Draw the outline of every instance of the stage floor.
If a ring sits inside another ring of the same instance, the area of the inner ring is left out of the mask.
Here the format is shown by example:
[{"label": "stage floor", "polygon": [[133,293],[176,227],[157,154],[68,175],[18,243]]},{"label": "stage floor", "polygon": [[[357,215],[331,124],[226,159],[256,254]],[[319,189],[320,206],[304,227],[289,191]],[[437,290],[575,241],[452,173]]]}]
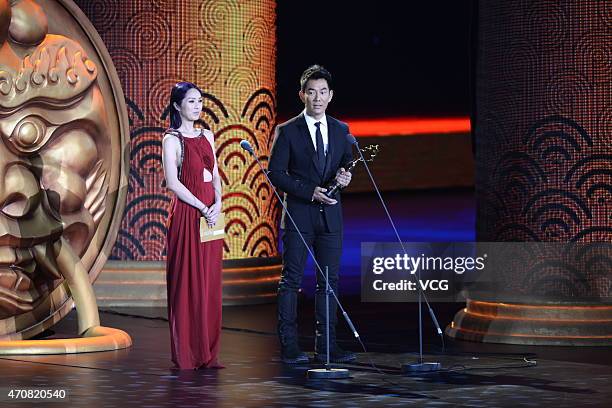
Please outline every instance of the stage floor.
[{"label": "stage floor", "polygon": [[[425,360],[442,362],[443,373],[409,377],[401,376],[400,364],[416,362],[418,346],[417,305],[412,303],[360,303],[360,241],[394,241],[394,236],[375,197],[370,194],[351,194],[345,198],[345,241],[340,284],[342,300],[370,353],[364,354],[341,318],[338,333],[342,346],[359,353],[357,363],[345,366],[352,372],[348,380],[314,381],[306,379],[305,371],[317,365],[289,366],[280,363],[276,330],[276,305],[224,307],[221,360],[228,368],[221,370],[179,371],[171,368],[168,326],[165,309],[141,308],[102,310],[102,324],[126,330],[135,341],[132,348],[115,352],[56,356],[17,356],[0,358],[0,390],[5,394],[11,387],[66,389],[70,407],[123,407],[130,403],[140,407],[218,406],[225,407],[299,406],[336,407],[405,406],[540,407],[609,406],[612,396],[612,354],[608,348],[532,347],[453,342],[447,338],[444,350],[428,316],[424,314],[424,342]],[[404,241],[474,241],[474,201],[472,189],[384,194]],[[299,323],[302,348],[313,352],[313,308],[314,277],[311,266],[306,273],[300,306]],[[464,304],[435,302],[434,307],[440,324],[445,327]],[[75,311],[53,328],[52,337],[67,337],[77,332]],[[0,394],[0,406],[45,406],[40,402],[10,402]],[[378,368],[371,368],[369,358]],[[527,361],[538,361],[535,366]]]},{"label": "stage floor", "polygon": [[[169,332],[164,309],[122,309],[106,310],[101,313],[102,324],[126,330],[135,341],[132,348],[115,352],[49,356],[13,356],[0,358],[1,389],[4,394],[11,388],[66,389],[69,407],[122,407],[128,405],[143,407],[214,406],[228,407],[295,406],[339,407],[402,406],[542,407],[609,406],[612,396],[612,358],[609,348],[528,347],[453,342],[446,338],[446,352],[442,353],[441,344],[428,323],[425,327],[425,361],[439,361],[443,364],[444,373],[407,377],[400,375],[400,362],[415,362],[418,346],[416,304],[362,304],[357,297],[347,297],[345,304],[370,352],[358,354],[357,363],[345,366],[351,370],[351,379],[327,381],[306,379],[305,370],[316,365],[288,366],[280,363],[275,328],[275,305],[224,307],[221,360],[228,368],[220,370],[179,371],[172,369],[169,357]],[[303,297],[300,307],[300,334],[304,349],[312,352],[312,298]],[[77,331],[74,311],[54,329],[53,337],[66,337]],[[436,310],[441,323],[448,323],[461,304],[436,304]],[[345,348],[359,352],[359,345],[353,340],[341,320],[339,335]],[[11,402],[3,395],[0,399],[0,406],[59,406],[59,403]],[[368,358],[376,364],[380,372],[371,367]],[[522,358],[538,363],[533,366]]]}]

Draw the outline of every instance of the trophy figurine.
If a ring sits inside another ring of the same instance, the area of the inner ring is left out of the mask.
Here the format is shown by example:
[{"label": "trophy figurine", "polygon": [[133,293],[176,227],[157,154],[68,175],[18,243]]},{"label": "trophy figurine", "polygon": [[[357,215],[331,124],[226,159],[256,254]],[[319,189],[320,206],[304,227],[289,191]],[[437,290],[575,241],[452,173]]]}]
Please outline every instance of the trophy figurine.
[{"label": "trophy figurine", "polygon": [[[368,162],[372,162],[377,154],[379,150],[379,145],[368,145],[362,149],[362,154],[364,159]],[[327,197],[332,198],[343,188],[335,179],[326,187],[327,191],[324,193]],[[361,157],[358,157],[350,162],[346,168],[346,171],[350,172],[360,161],[363,161]]]}]

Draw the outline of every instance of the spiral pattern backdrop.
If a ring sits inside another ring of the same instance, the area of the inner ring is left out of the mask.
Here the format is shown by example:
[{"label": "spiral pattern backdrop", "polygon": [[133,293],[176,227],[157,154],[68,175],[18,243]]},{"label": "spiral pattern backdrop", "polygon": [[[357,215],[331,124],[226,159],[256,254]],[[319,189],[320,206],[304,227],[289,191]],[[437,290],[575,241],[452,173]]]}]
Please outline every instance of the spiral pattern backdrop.
[{"label": "spiral pattern backdrop", "polygon": [[168,104],[171,87],[177,82],[183,80],[197,83],[204,92],[204,109],[200,125],[208,127],[215,133],[217,153],[224,191],[223,208],[227,222],[224,256],[226,260],[278,257],[277,220],[279,214],[263,175],[239,146],[240,140],[247,139],[257,150],[262,161],[266,163],[272,140],[276,116],[275,87],[275,2],[271,0],[240,1],[210,0],[136,0],[127,2],[110,0],[76,1],[98,29],[114,61],[126,95],[131,127],[131,165],[128,201],[121,230],[112,254],[112,259],[165,261],[166,222],[171,194],[165,187],[161,157],[162,131],[169,126]]},{"label": "spiral pattern backdrop", "polygon": [[[580,246],[578,251],[567,250],[563,253],[530,250],[513,258],[528,260],[505,265],[505,271],[495,269],[501,283],[497,292],[471,296],[466,310],[458,313],[449,332],[454,337],[488,341],[569,344],[612,341],[612,324],[589,324],[589,307],[597,305],[612,316],[612,259],[601,246],[612,249],[612,156],[612,32],[610,25],[612,3],[608,1],[516,0],[514,1],[478,1],[478,28],[474,117],[476,163],[477,235],[478,241],[575,243]],[[563,304],[567,313],[577,310],[580,317],[560,314],[551,319],[535,316],[522,320],[523,316],[514,315],[513,326],[494,316],[503,313],[501,306],[511,302],[541,305]],[[486,313],[473,299],[497,301]],[[585,323],[578,328],[577,320]]]},{"label": "spiral pattern backdrop", "polygon": [[611,3],[594,1],[576,2],[554,1],[511,2],[484,2],[480,8],[479,57],[477,66],[476,121],[476,141],[478,214],[477,221],[479,241],[546,241],[567,242],[609,241],[612,234],[612,151],[610,147],[610,110],[612,99],[612,34],[608,23]]},{"label": "spiral pattern backdrop", "polygon": [[503,251],[490,257],[490,274],[495,277],[489,287],[470,291],[466,308],[460,310],[445,331],[455,339],[498,343],[575,345],[607,345],[612,344],[612,211],[612,150],[610,125],[612,94],[612,32],[610,28],[610,2],[549,0],[478,1],[478,27],[474,121],[476,165],[477,240],[505,242]]},{"label": "spiral pattern backdrop", "polygon": [[[610,120],[612,96],[612,32],[609,25],[610,3],[594,1],[577,2],[542,0],[534,1],[483,2],[479,8],[478,49],[476,105],[476,160],[478,168],[476,184],[478,205],[477,228],[479,241],[540,241],[585,243],[610,240],[612,236],[612,154]],[[596,278],[603,271],[585,268],[576,271],[582,283],[588,284],[581,290],[567,288],[546,293],[559,297],[593,297],[610,295],[610,282]],[[516,280],[514,290],[528,294],[538,289],[530,281]],[[564,274],[552,268],[540,273],[550,281]]]}]

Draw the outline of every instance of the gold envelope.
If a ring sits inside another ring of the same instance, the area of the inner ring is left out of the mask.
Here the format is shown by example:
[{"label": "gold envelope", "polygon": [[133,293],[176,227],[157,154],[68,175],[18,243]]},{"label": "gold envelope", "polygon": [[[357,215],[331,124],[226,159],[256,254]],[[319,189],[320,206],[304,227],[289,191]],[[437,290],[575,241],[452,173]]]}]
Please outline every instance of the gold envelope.
[{"label": "gold envelope", "polygon": [[200,219],[200,234],[201,242],[206,242],[225,238],[225,225],[224,214],[220,213],[216,223],[213,227],[209,227],[207,223],[206,218],[202,216]]}]

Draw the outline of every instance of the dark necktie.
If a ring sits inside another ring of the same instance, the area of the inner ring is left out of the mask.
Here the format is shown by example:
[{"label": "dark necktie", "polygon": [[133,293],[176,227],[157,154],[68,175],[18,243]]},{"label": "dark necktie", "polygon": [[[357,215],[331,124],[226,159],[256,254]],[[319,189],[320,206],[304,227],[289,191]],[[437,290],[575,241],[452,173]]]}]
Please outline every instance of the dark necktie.
[{"label": "dark necktie", "polygon": [[325,156],[323,140],[322,135],[320,128],[321,122],[315,122],[316,130],[315,134],[316,138],[316,147],[318,170],[321,174],[324,172],[325,164]]}]

